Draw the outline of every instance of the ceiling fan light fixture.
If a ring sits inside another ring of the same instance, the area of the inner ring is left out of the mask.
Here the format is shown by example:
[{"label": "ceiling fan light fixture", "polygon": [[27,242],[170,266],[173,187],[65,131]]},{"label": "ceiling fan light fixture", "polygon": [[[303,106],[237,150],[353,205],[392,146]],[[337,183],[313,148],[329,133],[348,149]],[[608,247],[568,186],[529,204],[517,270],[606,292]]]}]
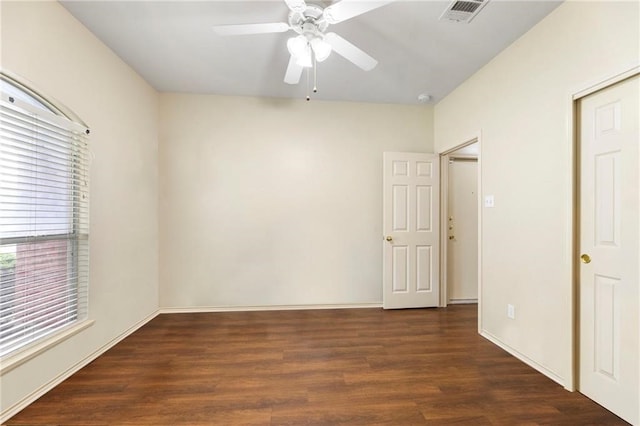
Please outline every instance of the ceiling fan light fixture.
[{"label": "ceiling fan light fixture", "polygon": [[287,42],[287,47],[289,52],[293,57],[297,59],[307,55],[308,45],[307,39],[304,36],[300,35],[296,37],[289,38]]},{"label": "ceiling fan light fixture", "polygon": [[299,56],[294,56],[295,59],[296,57],[296,64],[302,67],[306,68],[310,68],[313,66],[311,52],[311,48],[307,44],[304,51],[304,53]]},{"label": "ceiling fan light fixture", "polygon": [[312,46],[317,61],[322,62],[328,58],[332,50],[332,46],[321,38],[319,37],[314,37],[310,42],[311,48]]}]

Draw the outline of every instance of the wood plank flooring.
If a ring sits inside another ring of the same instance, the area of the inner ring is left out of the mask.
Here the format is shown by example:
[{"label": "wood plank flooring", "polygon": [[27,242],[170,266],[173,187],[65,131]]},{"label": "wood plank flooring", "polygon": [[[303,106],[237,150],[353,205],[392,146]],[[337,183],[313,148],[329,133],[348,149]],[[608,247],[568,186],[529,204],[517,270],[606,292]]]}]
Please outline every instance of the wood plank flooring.
[{"label": "wood plank flooring", "polygon": [[571,393],[476,334],[476,305],[459,306],[449,308],[387,311],[371,309],[182,314],[160,315],[122,342],[8,421],[7,425],[220,425],[252,424],[261,425],[440,425],[457,424],[480,425],[614,425],[626,423],[579,393]]}]

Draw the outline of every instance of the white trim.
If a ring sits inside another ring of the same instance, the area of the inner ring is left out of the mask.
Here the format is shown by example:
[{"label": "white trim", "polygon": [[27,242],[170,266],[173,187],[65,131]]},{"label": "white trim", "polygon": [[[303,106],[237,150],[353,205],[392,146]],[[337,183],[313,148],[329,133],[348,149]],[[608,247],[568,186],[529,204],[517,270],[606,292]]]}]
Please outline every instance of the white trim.
[{"label": "white trim", "polygon": [[[475,139],[481,140],[482,131],[481,129],[472,133],[466,137],[457,139],[465,142],[445,148],[438,152],[441,155],[446,155],[452,153],[465,146],[474,143]],[[480,155],[480,151],[478,151],[478,158]]]},{"label": "white trim", "polygon": [[382,302],[377,303],[343,304],[293,305],[265,305],[243,306],[207,306],[185,307],[170,307],[160,308],[159,313],[163,314],[174,313],[196,313],[219,312],[238,312],[261,311],[301,310],[316,310],[339,309],[355,309],[378,308],[382,308]]},{"label": "white trim", "polygon": [[4,80],[23,91],[50,109],[51,112],[65,118],[70,121],[84,128],[84,130],[88,130],[89,127],[82,119],[56,99],[50,96],[44,96],[40,90],[30,81],[22,77],[20,77],[5,69],[0,68],[0,79]]},{"label": "white trim", "polygon": [[156,311],[151,314],[128,329],[98,349],[63,372],[47,383],[46,383],[19,401],[0,413],[0,424],[3,424],[16,414],[74,374],[131,334],[157,316],[159,312]]},{"label": "white trim", "polygon": [[51,348],[61,343],[71,337],[79,333],[94,324],[94,320],[83,320],[47,337],[39,343],[31,346],[27,346],[14,355],[11,355],[0,361],[0,376],[5,374],[30,360]]},{"label": "white trim", "polygon": [[483,162],[483,148],[482,131],[481,129],[476,133],[476,138],[478,145],[478,180],[477,184],[478,202],[478,263],[477,267],[478,281],[478,332],[479,334],[483,328],[483,312],[482,308],[483,286],[483,220]]},{"label": "white trim", "polygon": [[511,355],[538,371],[559,384],[569,390],[565,385],[565,380],[559,375],[542,365],[534,361],[515,349],[504,343],[494,336],[485,330],[483,330],[480,335],[507,352]]},{"label": "white trim", "polygon": [[569,317],[570,337],[566,343],[570,361],[567,369],[569,375],[564,386],[571,391],[576,391],[577,373],[575,369],[578,365],[576,361],[578,340],[577,335],[579,334],[577,318],[577,279],[575,273],[575,264],[573,260],[576,250],[576,225],[575,216],[577,212],[576,201],[576,175],[577,171],[576,163],[575,102],[572,95],[568,95],[566,131],[568,144],[566,148],[568,152],[565,173],[570,196],[565,199],[565,209],[567,213],[565,219],[565,239],[567,260],[565,261],[567,282],[570,286],[570,294]]},{"label": "white trim", "polygon": [[441,214],[440,237],[441,242],[440,247],[440,279],[439,283],[440,287],[440,302],[439,307],[447,307],[448,301],[448,269],[447,265],[448,259],[448,220],[449,215],[448,208],[449,174],[448,162],[449,158],[449,153],[440,153],[440,198]]},{"label": "white trim", "polygon": [[84,125],[71,120],[64,115],[57,115],[52,111],[37,107],[27,103],[19,99],[14,99],[5,93],[1,93],[0,96],[4,107],[13,111],[14,113],[31,117],[36,117],[40,120],[47,123],[64,129],[69,128],[77,133],[84,134],[89,134],[88,128]]},{"label": "white trim", "polygon": [[613,85],[636,75],[640,73],[640,66],[637,65],[627,70],[612,76],[599,80],[595,83],[588,85],[582,89],[577,91],[572,94],[572,100],[577,100],[581,98],[589,95],[605,88],[609,86]]},{"label": "white trim", "polygon": [[454,305],[471,304],[476,304],[478,303],[478,299],[452,299],[448,301],[449,306],[450,305]]}]

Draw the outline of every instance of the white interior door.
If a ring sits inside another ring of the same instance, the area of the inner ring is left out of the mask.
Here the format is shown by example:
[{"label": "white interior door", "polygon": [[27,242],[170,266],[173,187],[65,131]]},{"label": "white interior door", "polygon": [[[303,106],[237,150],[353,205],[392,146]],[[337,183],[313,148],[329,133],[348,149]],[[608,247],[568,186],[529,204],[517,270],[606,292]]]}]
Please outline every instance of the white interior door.
[{"label": "white interior door", "polygon": [[640,417],[639,368],[640,364],[639,335],[639,230],[639,124],[639,79],[636,77],[583,98],[580,103],[580,270],[580,311],[579,388],[581,392],[631,423],[638,424]]},{"label": "white interior door", "polygon": [[447,295],[448,303],[472,303],[477,302],[478,294],[478,198],[477,159],[469,158],[451,158],[448,163],[447,194],[448,201],[447,236]]},{"label": "white interior door", "polygon": [[434,307],[439,305],[439,156],[435,154],[397,153],[384,153],[383,200],[384,261],[383,266],[383,305],[385,309],[395,308]]}]

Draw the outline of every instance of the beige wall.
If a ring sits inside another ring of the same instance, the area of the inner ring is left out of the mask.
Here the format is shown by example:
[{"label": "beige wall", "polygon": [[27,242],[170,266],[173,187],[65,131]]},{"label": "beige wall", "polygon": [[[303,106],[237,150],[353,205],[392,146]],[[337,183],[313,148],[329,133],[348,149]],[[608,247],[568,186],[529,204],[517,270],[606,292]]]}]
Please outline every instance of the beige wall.
[{"label": "beige wall", "polygon": [[162,94],[161,99],[161,257],[160,306],[167,308],[381,303],[382,213],[382,152],[387,151],[432,152],[432,108],[431,107],[209,96]]},{"label": "beige wall", "polygon": [[158,97],[156,92],[56,2],[4,2],[0,4],[2,12],[1,40],[2,68],[30,81],[45,94],[56,99],[79,115],[91,128],[90,146],[95,157],[91,164],[91,217],[90,240],[91,260],[89,314],[96,324],[1,377],[1,405],[3,413],[38,391],[68,370],[156,311],[158,306],[157,284],[158,280],[157,161],[157,129]]},{"label": "beige wall", "polygon": [[[482,195],[495,195],[495,208],[484,208],[482,222],[483,247],[482,274],[482,329],[484,333],[567,386],[571,385],[572,288],[571,275],[571,199],[572,193],[570,96],[580,90],[640,64],[639,2],[566,2],[437,105],[435,109],[435,148],[439,152],[463,142],[480,130],[482,135]],[[508,302],[516,306],[516,320],[509,320],[506,315]]]}]

